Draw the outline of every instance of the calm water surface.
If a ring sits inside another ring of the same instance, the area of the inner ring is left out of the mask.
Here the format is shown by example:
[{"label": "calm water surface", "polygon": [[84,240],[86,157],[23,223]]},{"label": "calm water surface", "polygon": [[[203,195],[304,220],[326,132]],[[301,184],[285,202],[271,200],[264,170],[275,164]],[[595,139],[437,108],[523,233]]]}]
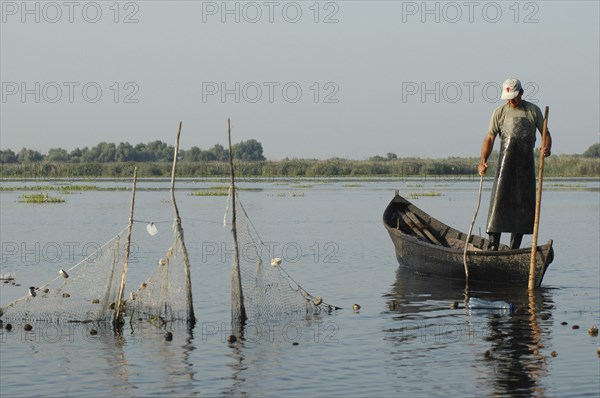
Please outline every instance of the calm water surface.
[{"label": "calm water surface", "polygon": [[[191,332],[183,325],[174,325],[172,342],[164,340],[164,331],[145,323],[127,325],[122,336],[115,336],[107,325],[35,325],[32,332],[25,332],[20,324],[0,332],[0,396],[193,396],[238,395],[261,396],[599,396],[600,390],[599,338],[588,335],[587,328],[600,324],[600,194],[598,181],[545,181],[539,242],[554,238],[555,256],[541,288],[532,295],[521,289],[470,292],[483,299],[511,301],[517,309],[514,313],[464,310],[462,284],[402,273],[398,269],[391,240],[381,223],[382,212],[398,188],[405,194],[439,191],[442,196],[424,196],[414,200],[419,207],[456,228],[467,231],[476,204],[478,181],[419,179],[390,181],[292,181],[240,183],[241,187],[256,188],[239,194],[263,241],[270,243],[288,271],[307,291],[345,309],[308,320],[283,319],[248,329],[247,340],[228,345],[230,305],[231,235],[223,223],[227,197],[190,197],[189,191],[226,183],[179,181],[177,196],[192,267],[194,303],[198,323]],[[19,191],[0,192],[2,256],[0,274],[15,273],[17,285],[0,283],[1,306],[25,294],[29,285],[39,286],[54,278],[58,269],[70,267],[96,246],[105,242],[127,226],[130,194],[126,191],[85,191],[67,195],[64,204],[34,205],[18,203]],[[128,283],[131,288],[149,276],[171,243],[172,210],[168,199],[167,182],[141,181],[136,204],[134,240]],[[474,231],[484,230],[491,182],[487,181]],[[145,231],[146,220],[156,222],[160,235],[151,238]],[[128,184],[98,180],[90,184],[108,188]],[[41,184],[37,182],[1,182],[1,187]],[[359,312],[351,310],[354,303],[362,305]],[[452,302],[460,302],[459,309],[451,309]],[[92,326],[100,333],[90,335]]]}]

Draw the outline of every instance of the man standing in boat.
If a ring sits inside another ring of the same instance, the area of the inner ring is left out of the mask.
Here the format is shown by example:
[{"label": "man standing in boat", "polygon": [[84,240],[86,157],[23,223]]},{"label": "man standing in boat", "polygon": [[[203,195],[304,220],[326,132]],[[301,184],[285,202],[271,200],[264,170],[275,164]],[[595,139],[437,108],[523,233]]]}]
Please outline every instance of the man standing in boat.
[{"label": "man standing in boat", "polygon": [[[539,107],[522,99],[523,91],[520,80],[509,78],[503,84],[501,99],[508,102],[496,109],[492,116],[488,132],[484,140],[481,152],[481,159],[478,167],[479,175],[484,176],[488,167],[487,160],[491,153],[495,139],[499,134],[501,139],[500,155],[492,191],[488,217],[487,230],[490,240],[490,249],[494,250],[498,249],[502,232],[511,232],[510,249],[519,249],[524,234],[532,234],[535,214],[535,198],[536,194],[535,179],[534,147],[536,129],[543,133],[543,114]],[[550,156],[552,143],[549,131],[547,131],[545,146],[540,149],[545,157]]]}]

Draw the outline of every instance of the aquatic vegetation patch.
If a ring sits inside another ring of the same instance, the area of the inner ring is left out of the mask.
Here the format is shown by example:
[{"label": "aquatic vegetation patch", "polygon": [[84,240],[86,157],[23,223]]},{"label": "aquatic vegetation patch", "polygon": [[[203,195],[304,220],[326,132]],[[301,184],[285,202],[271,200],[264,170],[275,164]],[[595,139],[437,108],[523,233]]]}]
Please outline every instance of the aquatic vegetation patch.
[{"label": "aquatic vegetation patch", "polygon": [[36,193],[34,194],[24,194],[19,197],[19,202],[24,203],[63,203],[67,201],[63,198],[57,197],[52,197],[45,193]]},{"label": "aquatic vegetation patch", "polygon": [[304,197],[304,192],[281,192],[274,195],[270,195],[270,196],[281,197]]},{"label": "aquatic vegetation patch", "polygon": [[[225,191],[227,195],[230,187],[229,185],[218,185],[216,186],[211,186],[205,189],[214,191],[217,190],[221,191]],[[239,191],[262,191],[263,189],[264,188],[260,188],[240,187],[236,186],[236,190]]]},{"label": "aquatic vegetation patch", "polygon": [[312,188],[315,186],[311,184],[299,184],[297,185],[292,185],[292,188],[297,189],[305,189]]},{"label": "aquatic vegetation patch", "polygon": [[201,191],[195,191],[190,193],[189,195],[192,196],[228,196],[228,191],[219,190],[217,191],[203,190]]},{"label": "aquatic vegetation patch", "polygon": [[83,185],[62,185],[58,186],[54,185],[37,185],[33,186],[27,186],[5,187],[0,187],[0,191],[50,191],[50,190],[63,192],[82,191],[92,191],[101,190],[97,186]]},{"label": "aquatic vegetation patch", "polygon": [[572,184],[556,183],[552,183],[554,184],[549,184],[546,186],[548,189],[563,190],[582,190],[586,188],[587,187],[583,184]]},{"label": "aquatic vegetation patch", "polygon": [[62,185],[54,189],[61,191],[94,191],[99,190],[99,187],[94,185]]},{"label": "aquatic vegetation patch", "polygon": [[433,197],[442,196],[442,193],[440,192],[435,191],[432,191],[428,192],[415,192],[411,193],[408,195],[410,199],[417,199],[421,197]]}]

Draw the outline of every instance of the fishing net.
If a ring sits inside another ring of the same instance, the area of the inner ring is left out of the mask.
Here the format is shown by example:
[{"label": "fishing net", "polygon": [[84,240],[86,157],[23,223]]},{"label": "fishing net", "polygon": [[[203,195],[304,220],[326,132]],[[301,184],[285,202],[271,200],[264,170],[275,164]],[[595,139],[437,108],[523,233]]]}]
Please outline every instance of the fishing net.
[{"label": "fishing net", "polygon": [[237,194],[234,201],[230,192],[230,203],[235,201],[235,208],[232,212],[232,228],[235,249],[232,271],[232,320],[235,328],[247,320],[253,322],[260,320],[278,318],[284,316],[307,316],[330,312],[339,308],[322,301],[321,297],[312,295],[303,288],[285,271],[280,258],[273,258],[268,246],[261,239],[248,216]]},{"label": "fishing net", "polygon": [[[115,316],[115,310],[123,269],[127,228],[70,269],[57,271],[57,277],[42,286],[33,289],[33,294],[28,294],[0,309],[1,319],[8,322],[35,322],[39,321],[56,322],[111,322]],[[193,319],[193,310],[190,305],[191,299],[191,290],[186,273],[189,268],[189,263],[183,237],[183,231],[175,221],[174,225],[173,242],[163,257],[157,260],[158,264],[154,274],[142,283],[137,290],[123,297],[124,306],[123,312],[125,316],[135,319],[157,320],[161,322]]]},{"label": "fishing net", "polygon": [[[185,320],[193,326],[195,322],[192,297],[189,261],[183,235],[183,230],[174,195],[174,187],[176,164],[181,126],[180,122],[176,143],[171,183],[171,199],[176,217],[173,227],[174,233],[174,240],[164,256],[158,261],[158,265],[153,275],[141,284],[137,291],[131,293],[129,297],[124,297],[130,250],[136,189],[137,169],[134,170],[129,223],[128,227],[95,252],[68,270],[59,270],[56,278],[38,288],[31,286],[29,294],[0,309],[0,316],[3,321],[89,322],[94,321],[113,321],[116,326],[122,325],[124,313],[131,318],[158,320],[162,323],[177,320]],[[158,232],[152,222],[146,227],[151,236]],[[126,231],[127,235],[125,246],[120,244]]]},{"label": "fishing net", "polygon": [[109,241],[68,270],[57,270],[57,277],[40,287],[32,287],[27,295],[9,304],[0,310],[2,321],[21,322],[34,322],[38,321],[57,322],[77,322],[108,321],[112,319],[120,283],[124,250],[122,243],[127,230],[125,229]]},{"label": "fishing net", "polygon": [[158,260],[158,265],[153,275],[142,283],[136,292],[131,293],[129,298],[128,311],[134,310],[129,315],[138,318],[157,320],[163,322],[179,320],[189,320],[193,318],[193,310],[191,306],[191,287],[187,273],[189,269],[189,262],[183,236],[183,230],[176,220],[173,226],[174,234],[174,239],[173,243],[162,258]]}]

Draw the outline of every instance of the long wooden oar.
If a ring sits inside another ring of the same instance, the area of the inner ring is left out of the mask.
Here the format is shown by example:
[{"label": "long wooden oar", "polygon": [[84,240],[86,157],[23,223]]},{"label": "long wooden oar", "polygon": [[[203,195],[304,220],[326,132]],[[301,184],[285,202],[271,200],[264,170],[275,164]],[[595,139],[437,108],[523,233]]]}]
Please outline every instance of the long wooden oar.
[{"label": "long wooden oar", "polygon": [[466,240],[465,245],[463,256],[464,269],[465,269],[466,288],[468,288],[468,283],[469,275],[467,263],[467,251],[473,228],[479,209],[481,200],[482,190],[483,179],[483,175],[481,175],[480,180],[478,198],[477,205],[469,229]]},{"label": "long wooden oar", "polygon": [[533,235],[531,257],[529,277],[528,285],[528,289],[531,290],[535,288],[536,261],[537,243],[541,202],[543,180],[544,158],[543,148],[545,148],[547,133],[547,125],[548,121],[549,107],[546,105],[542,135],[542,143],[540,151],[540,159],[538,181],[538,189],[537,193],[535,214]]}]

